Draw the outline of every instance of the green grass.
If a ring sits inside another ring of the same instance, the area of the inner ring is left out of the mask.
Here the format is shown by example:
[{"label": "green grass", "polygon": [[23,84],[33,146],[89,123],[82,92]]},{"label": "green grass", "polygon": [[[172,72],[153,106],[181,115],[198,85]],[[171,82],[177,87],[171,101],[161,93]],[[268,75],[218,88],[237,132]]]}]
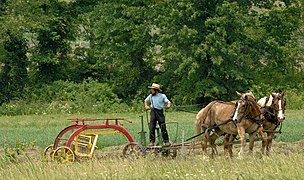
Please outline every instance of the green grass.
[{"label": "green grass", "polygon": [[[69,115],[45,115],[41,116],[37,115],[27,116],[6,116],[0,117],[0,141],[1,145],[6,144],[12,145],[18,142],[27,142],[36,141],[38,146],[44,147],[52,143],[59,132],[64,128],[72,123],[66,119],[70,117],[120,117],[128,119],[134,122],[130,124],[125,122],[123,127],[127,129],[130,132],[134,139],[139,139],[138,133],[141,127],[140,120],[141,120],[139,116],[144,114],[132,113],[127,114],[107,114],[101,115],[91,114]],[[168,113],[167,116],[168,122],[177,121],[183,125],[182,127],[193,134],[193,128],[194,116],[190,117],[188,114],[182,113]],[[110,136],[112,135],[102,135],[107,137],[101,138],[104,140],[102,143],[107,146],[112,144],[113,145],[124,143],[126,143],[125,138],[120,135]],[[175,125],[168,124],[168,130],[174,132],[171,135],[172,139],[175,138]],[[144,115],[145,131],[148,130],[146,118]]]},{"label": "green grass", "polygon": [[[119,158],[122,150],[115,147],[106,149],[110,152],[111,156],[98,156],[105,152],[101,150],[96,151],[96,157],[91,160],[80,160],[74,163],[61,164],[54,162],[43,160],[40,155],[42,149],[53,142],[57,134],[65,127],[71,124],[66,118],[71,117],[122,117],[133,121],[132,124],[124,123],[124,127],[130,132],[135,139],[140,139],[137,133],[141,127],[139,115],[144,115],[144,121],[146,126],[146,119],[145,114],[138,113],[120,114],[107,114],[101,115],[91,114],[28,116],[14,116],[10,117],[6,116],[0,117],[0,138],[1,146],[8,143],[11,147],[20,142],[31,142],[35,141],[37,143],[35,147],[29,147],[19,155],[14,162],[8,161],[0,147],[0,175],[1,179],[303,179],[304,173],[301,168],[304,166],[304,149],[303,151],[304,140],[300,141],[303,137],[304,128],[302,115],[304,111],[292,111],[290,110],[286,112],[286,119],[283,126],[283,134],[278,134],[273,145],[271,156],[262,156],[259,152],[261,143],[257,141],[254,155],[250,157],[245,156],[244,159],[225,159],[223,155],[223,148],[218,148],[219,156],[214,159],[205,159],[199,148],[194,151],[186,150],[186,155],[183,161],[180,150],[176,159],[166,159],[150,154],[145,158],[132,160]],[[184,113],[180,112],[168,112],[166,115],[168,122],[179,121],[179,130],[178,141],[180,141],[181,131],[184,128],[186,138],[194,135],[194,124],[195,114]],[[126,139],[120,135],[107,135],[99,138],[99,149],[109,146],[127,143]],[[173,132],[175,127],[168,127],[172,140],[175,135]],[[239,145],[234,145],[234,153],[238,152]],[[248,145],[245,150],[248,151]],[[147,125],[145,129],[147,132]]]},{"label": "green grass", "polygon": [[278,134],[277,137],[276,141],[291,142],[297,141],[303,139],[304,137],[304,110],[288,110],[286,113],[286,119],[283,123],[282,131],[283,133],[282,134]]},{"label": "green grass", "polygon": [[[139,137],[138,133],[141,129],[140,118],[139,116],[144,115],[145,131],[148,131],[147,122],[145,113],[132,113],[122,114],[116,113],[114,114],[103,114],[105,115],[87,114],[61,115],[42,115],[20,116],[4,116],[0,117],[0,146],[6,144],[13,145],[19,142],[31,142],[35,141],[39,147],[45,147],[53,142],[58,133],[64,128],[72,123],[65,119],[72,117],[120,117],[132,120],[133,124],[125,123],[123,127],[130,132],[135,141],[139,141]],[[291,142],[301,140],[304,136],[304,121],[302,115],[304,112],[303,110],[288,110],[286,113],[286,119],[283,124],[282,134],[277,134],[276,141]],[[195,114],[193,114],[182,112],[167,112],[166,114],[167,122],[178,122],[179,126],[177,140],[179,143],[181,140],[181,132],[183,128],[185,131],[185,139],[194,135],[194,126]],[[127,143],[127,141],[122,135],[102,135],[99,139],[99,145],[102,147]],[[171,140],[174,140],[176,136],[176,126],[173,124],[168,124],[168,129]],[[146,135],[148,141],[148,132]]]}]

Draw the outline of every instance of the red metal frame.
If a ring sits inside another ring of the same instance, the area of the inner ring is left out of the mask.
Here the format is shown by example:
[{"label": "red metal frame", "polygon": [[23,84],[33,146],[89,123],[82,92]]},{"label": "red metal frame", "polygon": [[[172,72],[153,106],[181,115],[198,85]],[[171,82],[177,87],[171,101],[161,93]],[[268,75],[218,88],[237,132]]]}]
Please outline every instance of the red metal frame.
[{"label": "red metal frame", "polygon": [[[59,141],[64,134],[69,131],[75,129],[75,131],[71,134],[66,143],[66,146],[70,146],[77,135],[83,131],[87,130],[96,129],[112,129],[116,130],[120,132],[127,138],[130,143],[134,143],[134,140],[128,131],[119,124],[119,121],[125,121],[129,123],[133,122],[123,118],[70,118],[66,119],[71,121],[76,123],[63,129],[57,136],[54,142],[53,149],[57,149]],[[106,122],[103,124],[86,124],[87,122],[98,121],[102,121],[102,120]],[[110,124],[109,121],[115,121],[114,124]]]}]

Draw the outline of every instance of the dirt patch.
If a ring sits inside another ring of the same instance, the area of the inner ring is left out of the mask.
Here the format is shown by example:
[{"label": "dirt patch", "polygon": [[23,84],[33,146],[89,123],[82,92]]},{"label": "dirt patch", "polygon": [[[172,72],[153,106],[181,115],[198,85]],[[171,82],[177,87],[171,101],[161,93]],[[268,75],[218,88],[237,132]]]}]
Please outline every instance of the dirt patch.
[{"label": "dirt patch", "polygon": [[[304,147],[304,139],[296,142],[291,143],[285,142],[273,142],[272,148],[271,150],[271,154],[277,154],[288,155],[294,153],[299,153],[304,152],[303,145]],[[43,158],[43,153],[44,149],[40,147],[29,147],[20,152],[20,154],[17,154],[15,160],[16,162],[20,162],[28,160],[33,161],[49,161],[51,157]],[[108,147],[101,149],[96,148],[93,158],[96,159],[110,159],[114,160],[117,158],[122,159],[122,153],[124,145],[120,146],[116,146]],[[194,149],[190,147],[185,147],[185,156],[200,155],[202,154],[202,150],[198,147]],[[261,156],[260,148],[261,150],[261,142],[257,141],[259,142],[255,142],[254,151],[254,155]],[[239,144],[233,145],[233,153],[236,155],[240,148]],[[217,148],[219,153],[219,157],[224,155],[223,146],[219,146]],[[1,157],[5,159],[9,159],[5,154],[4,150],[2,147],[0,150]],[[181,149],[178,149],[177,157],[181,157]],[[86,160],[90,158],[76,158],[81,161],[82,160]],[[246,144],[246,148],[245,153],[248,152],[248,144]],[[210,148],[208,148],[208,153],[212,154]]]}]

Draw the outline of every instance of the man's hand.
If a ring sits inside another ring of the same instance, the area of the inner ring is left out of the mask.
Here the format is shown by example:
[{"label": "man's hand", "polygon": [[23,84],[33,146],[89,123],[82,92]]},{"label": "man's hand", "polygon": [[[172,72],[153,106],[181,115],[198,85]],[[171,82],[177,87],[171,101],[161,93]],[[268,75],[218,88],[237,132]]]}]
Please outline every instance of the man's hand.
[{"label": "man's hand", "polygon": [[144,102],[144,106],[146,110],[150,110],[151,109],[149,105],[145,100]]},{"label": "man's hand", "polygon": [[150,110],[150,107],[149,106],[145,106],[146,111],[147,110]]},{"label": "man's hand", "polygon": [[168,103],[166,107],[167,109],[171,109],[171,103]]}]

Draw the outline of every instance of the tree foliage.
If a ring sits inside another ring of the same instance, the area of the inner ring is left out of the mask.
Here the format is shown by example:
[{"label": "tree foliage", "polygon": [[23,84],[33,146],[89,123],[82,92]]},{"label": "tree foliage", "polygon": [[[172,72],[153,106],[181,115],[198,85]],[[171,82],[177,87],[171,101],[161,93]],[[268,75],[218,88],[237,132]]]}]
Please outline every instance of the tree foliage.
[{"label": "tree foliage", "polygon": [[85,79],[90,78],[109,85],[118,97],[126,101],[136,98],[141,99],[147,92],[147,86],[154,81],[162,85],[165,92],[176,104],[206,103],[215,99],[230,100],[234,98],[236,90],[240,91],[255,90],[259,94],[263,94],[280,89],[298,89],[303,86],[303,8],[300,1],[283,0],[279,1],[243,0],[230,1],[222,0],[216,1],[200,0],[165,0],[159,1],[147,0],[143,1],[84,0],[65,1],[61,0],[32,1],[13,0],[9,1],[0,1],[0,47],[1,103],[20,97],[25,86],[49,84],[55,81],[61,80],[82,83]]},{"label": "tree foliage", "polygon": [[142,84],[150,79],[153,74],[153,70],[150,63],[147,60],[147,56],[151,43],[152,37],[150,32],[151,30],[151,24],[149,18],[148,3],[140,1],[121,1],[118,3],[115,1],[102,1],[95,9],[91,15],[91,16],[94,21],[94,36],[95,38],[93,51],[96,58],[96,63],[99,67],[103,67],[104,73],[101,80],[109,82],[120,97],[130,97],[130,95],[134,95]]}]

